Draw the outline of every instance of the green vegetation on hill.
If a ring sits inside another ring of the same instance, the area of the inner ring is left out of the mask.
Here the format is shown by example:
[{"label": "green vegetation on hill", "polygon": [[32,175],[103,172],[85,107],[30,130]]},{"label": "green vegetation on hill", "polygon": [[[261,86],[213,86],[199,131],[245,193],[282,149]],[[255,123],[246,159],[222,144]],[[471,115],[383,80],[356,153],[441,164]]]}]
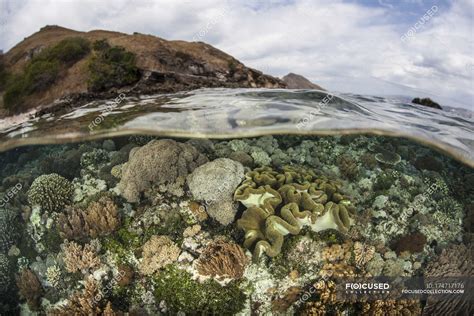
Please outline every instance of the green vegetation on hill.
[{"label": "green vegetation on hill", "polygon": [[115,46],[111,46],[104,40],[100,40],[93,43],[94,54],[89,63],[89,89],[92,91],[104,91],[113,87],[120,87],[132,84],[138,81],[140,77],[139,69],[135,65],[135,55],[131,52],[126,51],[123,47]]},{"label": "green vegetation on hill", "polygon": [[[46,48],[36,55],[25,68],[24,72],[18,75],[10,76],[5,81],[4,106],[11,111],[21,104],[25,97],[34,93],[45,90],[55,82],[61,70],[70,66],[81,59],[90,52],[89,43],[86,39],[78,37],[71,37],[63,40],[51,47]],[[1,86],[1,81],[3,77],[0,70],[0,88]]]}]

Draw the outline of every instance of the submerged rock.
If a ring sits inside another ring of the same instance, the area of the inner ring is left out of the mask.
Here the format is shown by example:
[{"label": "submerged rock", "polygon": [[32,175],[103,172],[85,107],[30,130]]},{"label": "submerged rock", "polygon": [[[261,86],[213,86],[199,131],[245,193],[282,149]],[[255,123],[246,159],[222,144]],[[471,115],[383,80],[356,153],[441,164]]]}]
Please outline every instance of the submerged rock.
[{"label": "submerged rock", "polygon": [[244,177],[244,168],[241,163],[227,158],[220,158],[209,162],[195,169],[187,178],[187,183],[192,194],[195,199],[205,201],[207,205],[207,211],[209,215],[223,225],[228,225],[234,220],[236,212],[233,201],[233,194],[238,185],[241,183]]},{"label": "submerged rock", "polygon": [[429,98],[417,98],[419,97],[412,99],[412,103],[421,105],[426,106],[428,107],[442,110],[442,107],[436,102],[435,102]]}]

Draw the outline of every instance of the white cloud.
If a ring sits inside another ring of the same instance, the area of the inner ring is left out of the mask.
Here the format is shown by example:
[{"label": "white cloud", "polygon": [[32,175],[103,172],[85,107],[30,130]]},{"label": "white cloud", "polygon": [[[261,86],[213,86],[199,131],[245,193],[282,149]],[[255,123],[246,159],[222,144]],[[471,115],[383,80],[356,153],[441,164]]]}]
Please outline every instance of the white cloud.
[{"label": "white cloud", "polygon": [[201,39],[227,52],[248,65],[274,75],[281,76],[291,71],[305,75],[317,83],[330,89],[357,93],[418,95],[427,94],[444,103],[467,107],[473,107],[474,44],[473,29],[473,5],[471,0],[452,1],[449,7],[440,7],[436,14],[419,29],[411,40],[403,42],[400,37],[412,27],[391,19],[394,1],[390,0],[382,1],[386,6],[370,7],[338,0],[305,0],[256,2],[249,0],[221,1],[217,0],[187,1],[165,0],[110,1],[25,0],[21,1],[3,0],[10,13],[2,9],[2,47],[8,48],[46,24],[56,24],[80,30],[107,29],[131,33],[135,31],[152,34],[169,39],[193,40],[203,30]]}]

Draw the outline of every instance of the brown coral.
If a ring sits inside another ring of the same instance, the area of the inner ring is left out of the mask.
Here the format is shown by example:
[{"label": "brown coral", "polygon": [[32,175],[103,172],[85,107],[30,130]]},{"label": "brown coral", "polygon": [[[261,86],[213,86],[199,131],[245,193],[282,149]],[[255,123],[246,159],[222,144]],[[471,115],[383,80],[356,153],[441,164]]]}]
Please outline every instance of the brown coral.
[{"label": "brown coral", "polygon": [[410,253],[417,253],[422,252],[426,244],[427,240],[426,236],[419,232],[415,232],[410,234],[403,236],[397,240],[393,246],[393,248],[399,256],[401,253],[406,251]]},{"label": "brown coral", "polygon": [[70,242],[66,240],[62,246],[63,250],[63,259],[66,266],[66,271],[73,273],[79,271],[88,271],[86,270],[97,268],[101,263],[100,259],[97,255],[96,247],[91,244],[85,244],[84,247],[74,242]]},{"label": "brown coral", "polygon": [[35,273],[28,269],[23,269],[20,273],[16,278],[16,283],[19,290],[19,293],[22,298],[26,300],[28,305],[31,310],[37,310],[40,304],[40,299],[43,293],[43,290],[41,284],[38,279]]},{"label": "brown coral", "polygon": [[376,301],[368,302],[364,303],[363,308],[363,314],[366,315],[380,316],[383,315],[393,316],[404,315],[421,315],[421,306],[419,301],[415,300],[374,300]]},{"label": "brown coral", "polygon": [[277,298],[272,301],[272,311],[275,312],[281,313],[286,311],[291,305],[297,301],[302,290],[300,287],[293,286],[288,288],[285,292],[282,297]]},{"label": "brown coral", "polygon": [[80,239],[88,237],[95,238],[109,234],[117,229],[120,225],[120,217],[115,203],[108,197],[102,197],[96,202],[91,203],[86,210],[75,207],[71,207],[66,210],[66,214],[60,213],[57,221],[61,237],[69,239]]},{"label": "brown coral", "polygon": [[178,196],[178,188],[184,185],[186,176],[190,173],[197,167],[207,162],[207,158],[191,145],[186,143],[181,143],[168,139],[161,140],[153,140],[144,146],[132,149],[130,153],[129,160],[123,167],[121,180],[118,187],[124,197],[130,202],[138,202],[141,193],[150,188],[153,184],[167,186],[167,191]]},{"label": "brown coral", "polygon": [[245,268],[248,262],[246,255],[240,246],[236,244],[223,241],[218,239],[210,243],[204,250],[197,261],[197,269],[200,274],[220,278],[230,278],[237,279],[241,278],[245,270]]},{"label": "brown coral", "polygon": [[358,241],[354,243],[354,260],[356,264],[356,266],[361,268],[372,259],[375,253],[375,247],[370,245],[365,244]]},{"label": "brown coral", "polygon": [[88,316],[92,315],[111,316],[117,316],[120,314],[114,311],[110,302],[104,304],[103,299],[103,295],[97,282],[91,277],[86,280],[84,290],[76,292],[68,299],[67,304],[58,308],[49,311],[47,315],[54,316],[67,316],[71,315]]},{"label": "brown coral", "polygon": [[[426,269],[425,277],[471,277],[474,273],[474,253],[473,244],[467,245],[452,245],[442,251],[441,255],[436,260],[429,263]],[[464,314],[469,315],[474,315],[474,308],[472,303],[469,298],[463,297],[465,298],[434,299],[429,297],[423,311],[423,315],[460,315]]]},{"label": "brown coral", "polygon": [[339,155],[338,161],[337,161],[339,169],[342,175],[349,179],[356,179],[359,173],[359,168],[356,161],[349,155],[348,154],[344,154],[340,156]]},{"label": "brown coral", "polygon": [[178,259],[180,253],[180,249],[170,238],[166,236],[162,236],[154,235],[144,244],[143,249],[143,257],[142,261],[139,266],[140,272],[145,275],[150,275],[154,273],[163,267],[174,262]]}]

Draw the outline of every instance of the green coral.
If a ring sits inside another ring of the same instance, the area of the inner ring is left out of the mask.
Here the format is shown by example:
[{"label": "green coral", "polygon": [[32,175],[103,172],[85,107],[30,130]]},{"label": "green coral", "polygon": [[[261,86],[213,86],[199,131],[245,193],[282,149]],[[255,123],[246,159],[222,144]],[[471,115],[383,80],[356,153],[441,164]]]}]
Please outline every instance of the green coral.
[{"label": "green coral", "polygon": [[202,283],[192,279],[192,275],[188,272],[179,269],[173,265],[169,265],[153,279],[155,287],[154,294],[157,302],[165,301],[169,314],[176,314],[180,312],[191,315],[234,315],[243,309],[247,297],[239,287],[239,282],[233,281],[226,286],[222,286],[214,280],[208,280]]},{"label": "green coral", "polygon": [[69,205],[72,201],[74,189],[70,181],[58,174],[52,173],[53,174],[42,175],[34,180],[28,192],[28,201],[31,206],[39,205],[43,211],[53,212],[60,211],[67,205]]},{"label": "green coral", "polygon": [[245,231],[244,247],[249,249],[253,248],[254,259],[258,259],[263,252],[273,258],[281,252],[285,236],[289,234],[294,235],[299,234],[303,226],[308,226],[315,232],[331,229],[337,229],[345,233],[353,223],[349,213],[354,213],[355,209],[347,198],[339,192],[340,186],[338,182],[316,175],[313,171],[301,168],[285,166],[281,172],[275,171],[269,167],[258,168],[246,174],[246,179],[234,194],[234,199],[240,202],[247,207],[242,216],[237,222],[238,227]]}]

